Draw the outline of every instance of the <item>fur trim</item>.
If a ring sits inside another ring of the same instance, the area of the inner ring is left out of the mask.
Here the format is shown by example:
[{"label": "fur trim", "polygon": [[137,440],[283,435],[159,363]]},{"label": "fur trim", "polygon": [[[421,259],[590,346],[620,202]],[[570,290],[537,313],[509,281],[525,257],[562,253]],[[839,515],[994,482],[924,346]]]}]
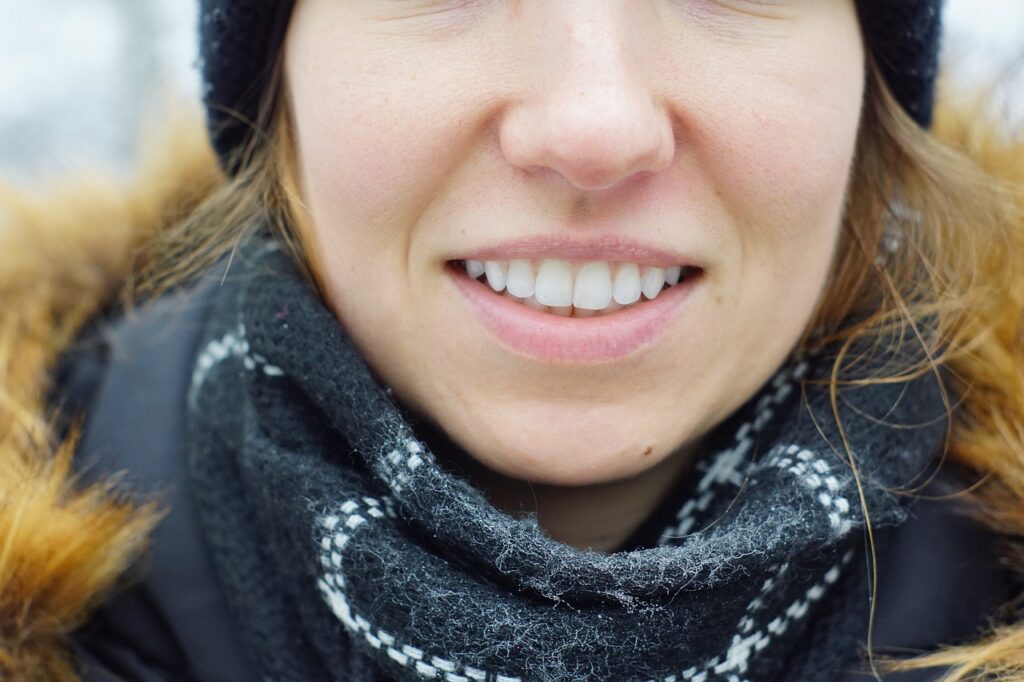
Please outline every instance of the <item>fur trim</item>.
[{"label": "fur trim", "polygon": [[45,402],[55,359],[91,316],[116,299],[130,274],[137,247],[218,182],[217,166],[205,138],[199,112],[190,111],[171,120],[158,148],[145,150],[137,178],[128,188],[111,177],[75,177],[35,195],[0,182],[0,352],[0,679],[47,680],[77,680],[65,649],[65,637],[88,618],[90,611],[109,594],[129,566],[137,560],[161,514],[153,503],[138,505],[115,493],[111,482],[83,489],[76,485],[71,464],[77,429],[62,443],[55,443],[53,424]]}]

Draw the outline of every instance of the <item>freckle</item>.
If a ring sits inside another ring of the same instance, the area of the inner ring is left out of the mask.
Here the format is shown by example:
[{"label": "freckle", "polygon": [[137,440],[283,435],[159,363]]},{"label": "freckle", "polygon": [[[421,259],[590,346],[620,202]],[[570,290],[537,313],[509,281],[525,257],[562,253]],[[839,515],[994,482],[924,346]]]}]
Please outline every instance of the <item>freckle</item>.
[{"label": "freckle", "polygon": [[653,446],[647,446],[644,450],[642,454],[644,455],[642,456],[647,456],[651,454],[653,451]]}]

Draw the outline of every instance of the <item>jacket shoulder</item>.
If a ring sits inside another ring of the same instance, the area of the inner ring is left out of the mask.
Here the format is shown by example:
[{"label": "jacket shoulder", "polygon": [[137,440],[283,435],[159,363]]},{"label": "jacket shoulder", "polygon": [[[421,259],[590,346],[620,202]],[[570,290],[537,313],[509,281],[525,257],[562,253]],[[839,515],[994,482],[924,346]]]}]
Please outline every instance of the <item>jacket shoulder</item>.
[{"label": "jacket shoulder", "polygon": [[84,413],[83,434],[75,455],[75,465],[85,483],[120,476],[120,490],[143,499],[157,499],[168,512],[152,535],[149,555],[126,579],[132,585],[101,606],[89,623],[79,631],[73,647],[85,679],[182,679],[253,680],[208,554],[188,488],[185,444],[185,405],[192,364],[207,304],[218,279],[207,277],[188,289],[156,300],[108,321],[97,322],[61,359],[58,374],[66,413]]},{"label": "jacket shoulder", "polygon": [[[903,524],[876,534],[877,571],[872,646],[875,653],[900,658],[934,651],[942,645],[968,644],[981,638],[989,628],[1011,615],[1004,610],[1020,590],[1016,575],[1002,562],[998,549],[999,536],[971,518],[961,493],[969,487],[969,476],[962,470],[944,467],[917,495]],[[949,671],[944,668],[930,668],[885,675],[884,680],[895,682],[933,682]],[[870,669],[866,667],[856,672],[849,666],[840,682],[862,682],[870,678]],[[866,649],[866,636],[859,646]],[[860,597],[870,600],[871,594]]]}]

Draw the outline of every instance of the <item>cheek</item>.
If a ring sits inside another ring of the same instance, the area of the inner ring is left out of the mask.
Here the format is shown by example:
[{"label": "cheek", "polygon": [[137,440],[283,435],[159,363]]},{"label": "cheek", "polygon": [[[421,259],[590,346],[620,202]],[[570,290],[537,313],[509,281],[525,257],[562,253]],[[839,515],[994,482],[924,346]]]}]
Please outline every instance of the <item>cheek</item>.
[{"label": "cheek", "polygon": [[[420,345],[401,342],[415,335],[399,333],[416,318],[409,312],[424,309],[425,289],[412,283],[422,281],[425,260],[417,257],[429,245],[418,228],[424,214],[443,192],[460,160],[459,147],[468,135],[457,112],[467,105],[457,95],[464,90],[445,87],[437,81],[452,81],[440,68],[420,69],[421,76],[409,75],[410,67],[378,55],[343,53],[335,48],[325,48],[322,60],[297,53],[290,82],[303,198],[311,217],[309,227],[316,252],[320,255],[325,287],[336,314],[373,366],[412,364],[409,356],[420,351]],[[381,334],[378,330],[400,330],[392,334]]]},{"label": "cheek", "polygon": [[301,81],[293,89],[296,106],[296,133],[305,187],[314,215],[343,217],[362,228],[371,229],[377,224],[387,224],[389,218],[415,197],[416,189],[429,181],[431,167],[427,162],[436,151],[434,144],[438,137],[430,122],[439,120],[431,115],[413,116],[411,110],[412,94],[402,88],[382,89],[365,80],[317,78],[323,88],[308,92]]},{"label": "cheek", "polygon": [[789,306],[772,306],[776,310],[787,310],[793,316],[807,317],[824,284],[838,235],[855,146],[863,90],[861,72],[827,76],[814,70],[790,77],[800,79],[800,88],[786,88],[784,79],[776,79],[777,87],[752,88],[745,107],[731,116],[710,139],[708,157],[715,159],[711,172],[719,192],[720,206],[735,227],[737,280],[749,300],[789,300]]},{"label": "cheek", "polygon": [[[287,78],[295,116],[295,131],[306,197],[313,214],[321,218],[329,229],[340,229],[342,221],[392,241],[395,235],[379,234],[391,226],[405,224],[432,199],[445,175],[458,163],[460,140],[459,124],[468,103],[459,93],[474,92],[458,69],[458,58],[445,59],[434,53],[421,54],[398,39],[382,37],[345,14],[345,7],[328,12],[326,17],[310,16],[297,23],[286,47]],[[325,28],[315,26],[320,21],[330,24]]]},{"label": "cheek", "polygon": [[[448,105],[423,78],[406,79],[402,65],[392,65],[392,72],[375,62],[360,62],[354,55],[329,50],[329,63],[299,60],[291,85],[303,197],[311,215],[310,230],[323,260],[323,274],[339,315],[351,330],[395,327],[396,321],[387,317],[390,311],[407,309],[417,290],[410,287],[410,251],[419,239],[413,228],[437,191],[451,158],[451,132],[443,122],[452,120],[442,114]],[[369,298],[351,293],[368,291],[367,283],[372,283],[374,305],[368,305]],[[345,78],[330,75],[344,65]],[[393,84],[384,89],[379,83]]]}]

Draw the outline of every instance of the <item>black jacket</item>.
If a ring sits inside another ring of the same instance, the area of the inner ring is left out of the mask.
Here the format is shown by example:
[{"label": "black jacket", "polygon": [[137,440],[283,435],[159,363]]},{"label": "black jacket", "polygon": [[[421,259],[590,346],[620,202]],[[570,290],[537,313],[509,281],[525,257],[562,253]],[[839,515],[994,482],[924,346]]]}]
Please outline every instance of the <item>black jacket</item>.
[{"label": "black jacket", "polygon": [[[103,478],[116,471],[127,470],[126,484],[143,496],[159,493],[171,511],[156,530],[151,551],[144,565],[125,579],[132,585],[105,604],[75,639],[73,649],[85,680],[227,680],[248,681],[259,679],[242,648],[207,551],[188,489],[183,439],[185,399],[205,304],[217,282],[208,282],[190,292],[173,294],[108,323],[98,321],[64,356],[58,368],[55,398],[62,401],[68,414],[83,411],[88,415],[76,466],[86,480]],[[1010,574],[998,565],[992,535],[954,510],[949,502],[916,501],[909,522],[880,539],[874,642],[876,651],[898,652],[893,647],[921,650],[975,638],[996,608],[1010,599],[1016,586]],[[905,682],[939,679],[940,669],[884,677]],[[864,674],[837,674],[833,679],[845,682],[871,679]]]}]

